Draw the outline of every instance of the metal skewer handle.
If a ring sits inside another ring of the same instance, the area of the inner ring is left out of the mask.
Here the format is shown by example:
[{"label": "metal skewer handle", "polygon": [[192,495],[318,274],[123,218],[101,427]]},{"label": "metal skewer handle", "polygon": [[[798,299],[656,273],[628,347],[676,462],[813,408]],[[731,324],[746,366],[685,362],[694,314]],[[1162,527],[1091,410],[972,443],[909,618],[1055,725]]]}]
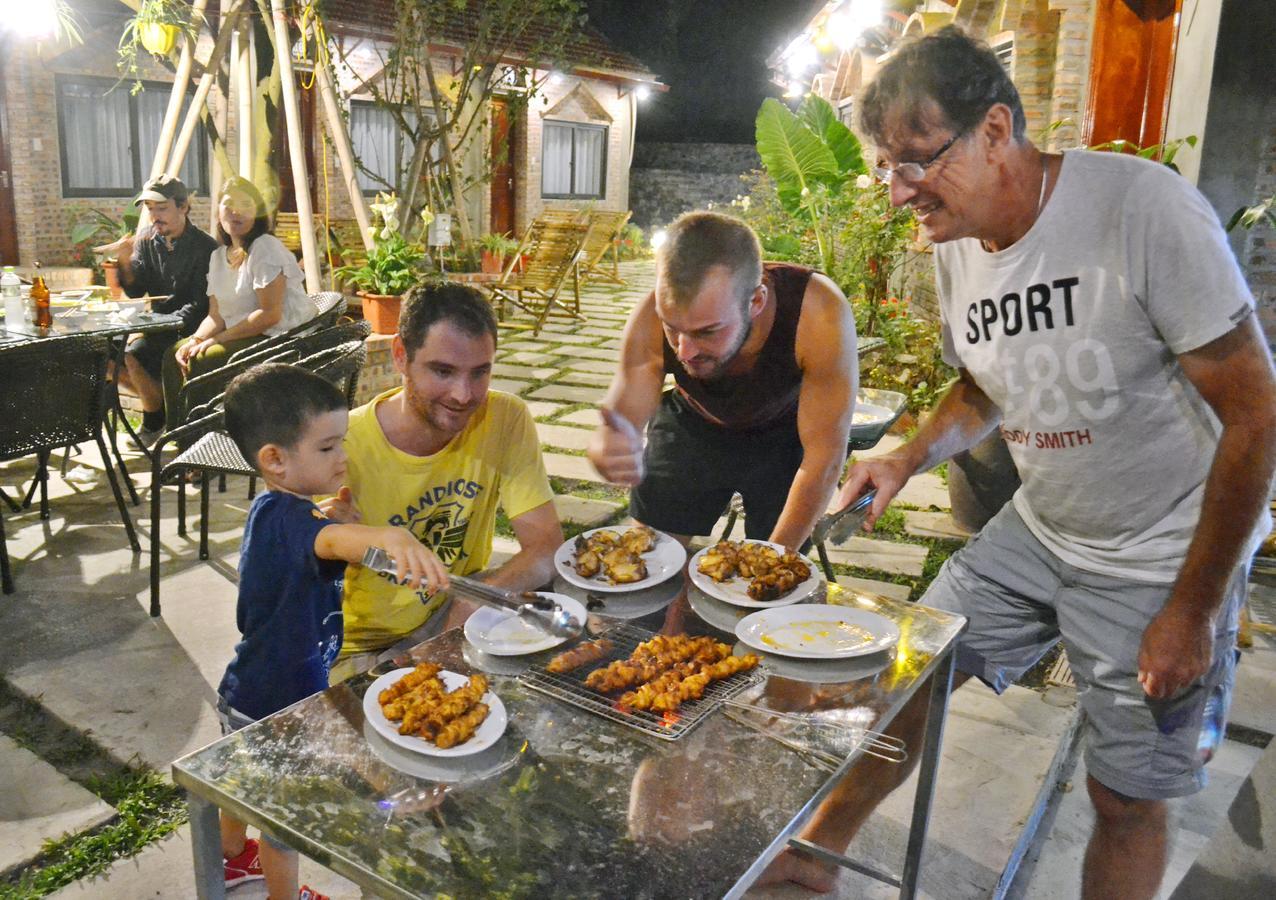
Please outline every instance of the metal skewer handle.
[{"label": "metal skewer handle", "polygon": [[[770,718],[793,723],[815,730],[825,730],[841,738],[849,738],[855,742],[854,748],[874,757],[893,763],[903,763],[909,758],[906,745],[902,740],[884,733],[816,719],[809,715],[779,711],[741,701],[729,699],[722,701],[726,706],[766,716]],[[766,730],[763,725],[755,725],[788,745],[827,759],[836,765],[842,761],[831,754],[816,748],[797,746],[782,736]]]}]

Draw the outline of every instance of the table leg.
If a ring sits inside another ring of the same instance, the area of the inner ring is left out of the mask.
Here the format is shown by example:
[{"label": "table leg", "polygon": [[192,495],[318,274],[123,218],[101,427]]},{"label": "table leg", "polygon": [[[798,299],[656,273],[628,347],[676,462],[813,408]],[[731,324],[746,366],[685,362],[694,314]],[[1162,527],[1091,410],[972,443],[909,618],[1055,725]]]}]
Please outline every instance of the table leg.
[{"label": "table leg", "polygon": [[218,809],[214,804],[188,793],[187,797],[190,817],[192,847],[196,895],[199,900],[224,900],[226,895]]},{"label": "table leg", "polygon": [[932,687],[909,837],[901,883],[900,900],[912,900],[916,896],[922,858],[936,781],[944,726],[955,661],[955,651],[951,649],[932,675]]}]

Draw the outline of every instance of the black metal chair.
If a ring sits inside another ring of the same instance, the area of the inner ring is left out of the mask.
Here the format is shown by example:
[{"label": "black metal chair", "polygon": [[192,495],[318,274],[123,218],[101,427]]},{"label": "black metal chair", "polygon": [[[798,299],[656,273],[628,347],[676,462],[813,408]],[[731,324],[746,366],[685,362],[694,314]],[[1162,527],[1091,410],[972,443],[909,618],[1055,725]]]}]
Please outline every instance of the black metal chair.
[{"label": "black metal chair", "polygon": [[[28,498],[29,503],[38,487],[40,492],[40,518],[49,518],[48,485],[48,463],[51,450],[91,440],[96,441],[130,544],[136,553],[141,550],[102,431],[105,405],[108,401],[106,372],[110,349],[106,336],[84,335],[29,342],[0,352],[0,424],[0,460],[16,459],[34,453],[37,457],[37,471]],[[4,594],[14,590],[1,519],[0,522],[0,578]]]},{"label": "black metal chair", "polygon": [[[200,522],[199,559],[208,560],[208,528],[211,475],[246,475],[255,480],[256,471],[244,458],[238,447],[223,430],[222,394],[193,412],[191,421],[161,438],[190,444],[171,463],[153,472],[151,502],[152,516],[150,582],[151,591],[150,616],[160,616],[159,570],[160,491],[164,483],[176,483],[179,491],[178,534],[185,537],[185,474],[192,471],[200,472]],[[366,350],[363,343],[364,334],[355,339],[327,347],[296,361],[297,365],[308,369],[342,387],[349,405],[353,405],[358,377],[366,359]],[[278,348],[287,360],[274,356],[271,361],[291,361],[296,359],[295,348]],[[264,361],[254,358],[236,365],[247,368]],[[348,332],[343,325],[326,330]]]},{"label": "black metal chair", "polygon": [[289,342],[297,337],[334,326],[347,309],[347,302],[344,295],[335,291],[327,291],[308,295],[317,311],[314,317],[282,334],[271,337],[236,352],[229,357],[228,363],[233,363],[249,356],[257,356]]}]

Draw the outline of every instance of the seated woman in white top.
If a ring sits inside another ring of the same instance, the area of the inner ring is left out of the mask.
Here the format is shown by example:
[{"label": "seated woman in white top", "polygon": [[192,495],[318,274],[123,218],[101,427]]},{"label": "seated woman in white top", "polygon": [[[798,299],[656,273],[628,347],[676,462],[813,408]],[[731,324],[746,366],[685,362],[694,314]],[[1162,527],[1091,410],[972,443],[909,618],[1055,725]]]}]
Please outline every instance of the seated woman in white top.
[{"label": "seated woman in white top", "polygon": [[234,176],[226,181],[217,195],[218,226],[216,235],[222,246],[213,252],[208,273],[209,313],[190,338],[173,346],[164,362],[163,379],[167,421],[173,425],[183,423],[188,408],[215,396],[178,398],[184,381],[222,366],[231,354],[267,337],[283,333],[315,316],[315,306],[304,291],[303,273],[292,255],[270,231],[270,218],[263,197],[251,182]]}]

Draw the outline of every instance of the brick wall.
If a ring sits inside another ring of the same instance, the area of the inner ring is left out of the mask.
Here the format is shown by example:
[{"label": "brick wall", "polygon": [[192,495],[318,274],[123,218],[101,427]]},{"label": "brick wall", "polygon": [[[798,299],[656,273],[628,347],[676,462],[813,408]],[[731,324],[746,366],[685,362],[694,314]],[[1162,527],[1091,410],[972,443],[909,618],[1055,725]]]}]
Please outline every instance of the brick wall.
[{"label": "brick wall", "polygon": [[753,145],[698,143],[644,143],[637,145],[631,179],[630,193],[634,222],[645,229],[665,225],[684,211],[728,204],[744,190],[739,176],[762,166]]},{"label": "brick wall", "polygon": [[1069,120],[1070,124],[1054,132],[1048,140],[1048,148],[1052,150],[1079,146],[1087,96],[1094,13],[1093,0],[1049,0],[1050,10],[1059,12],[1058,37],[1054,57],[1054,73],[1050,108],[1047,123]]},{"label": "brick wall", "polygon": [[[1260,319],[1269,343],[1276,347],[1276,230],[1265,222],[1250,230],[1245,239],[1241,261],[1257,303]],[[1257,199],[1267,198],[1276,194],[1276,119],[1269,119],[1269,129],[1262,157],[1257,171],[1253,196]],[[1268,103],[1269,110],[1274,106]]]}]

